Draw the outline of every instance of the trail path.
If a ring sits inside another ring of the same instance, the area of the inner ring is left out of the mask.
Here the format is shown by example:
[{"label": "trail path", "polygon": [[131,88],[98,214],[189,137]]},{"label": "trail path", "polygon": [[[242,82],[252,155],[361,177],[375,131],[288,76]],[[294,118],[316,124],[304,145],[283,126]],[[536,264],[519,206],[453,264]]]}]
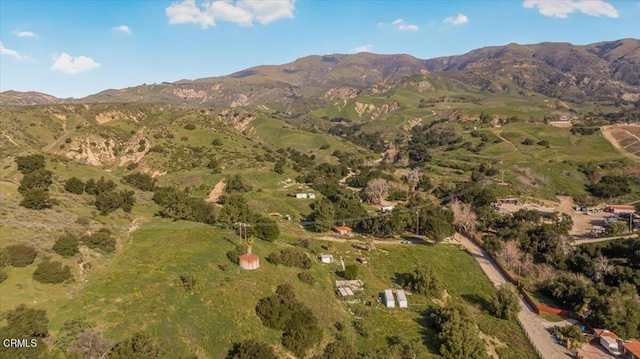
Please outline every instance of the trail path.
[{"label": "trail path", "polygon": [[226,182],[224,178],[217,183],[211,191],[206,199],[207,202],[217,202],[218,199],[222,193],[226,185]]}]

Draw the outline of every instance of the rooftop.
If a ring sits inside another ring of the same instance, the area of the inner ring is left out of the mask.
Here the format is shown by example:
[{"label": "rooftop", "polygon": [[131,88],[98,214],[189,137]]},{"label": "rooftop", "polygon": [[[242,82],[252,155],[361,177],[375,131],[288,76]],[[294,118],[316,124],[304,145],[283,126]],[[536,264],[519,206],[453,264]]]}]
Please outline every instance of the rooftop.
[{"label": "rooftop", "polygon": [[239,259],[245,261],[254,262],[252,261],[257,261],[259,260],[259,256],[255,254],[244,254],[239,256]]},{"label": "rooftop", "polygon": [[640,357],[640,340],[633,340],[635,341],[628,342],[624,342],[622,345],[628,352],[632,353],[635,357]]}]

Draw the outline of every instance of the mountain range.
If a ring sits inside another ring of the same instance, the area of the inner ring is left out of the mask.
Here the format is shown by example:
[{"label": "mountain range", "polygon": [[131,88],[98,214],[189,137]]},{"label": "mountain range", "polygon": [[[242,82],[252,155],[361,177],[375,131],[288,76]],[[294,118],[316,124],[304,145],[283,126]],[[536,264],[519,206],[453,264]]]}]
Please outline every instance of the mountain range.
[{"label": "mountain range", "polygon": [[407,84],[407,80],[417,82],[423,91],[443,90],[438,84],[446,83],[445,90],[479,91],[524,96],[528,93],[536,93],[551,98],[577,103],[589,101],[606,101],[618,104],[640,102],[640,39],[622,39],[578,46],[567,43],[544,43],[532,45],[513,44],[481,48],[462,55],[422,60],[409,55],[380,55],[369,53],[347,54],[330,54],[322,56],[308,56],[283,65],[261,65],[224,76],[138,86],[121,89],[110,89],[79,99],[61,99],[43,93],[7,91],[0,93],[0,105],[24,105],[66,103],[99,103],[124,102],[164,103],[194,107],[263,105],[282,104],[289,107],[301,101],[316,107],[365,94],[379,94]]}]

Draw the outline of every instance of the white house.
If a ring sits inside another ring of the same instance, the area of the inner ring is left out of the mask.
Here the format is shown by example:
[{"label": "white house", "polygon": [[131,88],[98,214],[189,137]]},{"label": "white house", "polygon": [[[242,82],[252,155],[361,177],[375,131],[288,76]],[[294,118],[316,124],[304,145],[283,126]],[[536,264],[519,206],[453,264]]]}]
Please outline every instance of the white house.
[{"label": "white house", "polygon": [[408,303],[404,290],[398,290],[396,291],[396,295],[398,302],[399,308],[408,308]]},{"label": "white house", "polygon": [[299,199],[303,199],[308,198],[308,197],[307,193],[296,193],[295,196],[295,198]]},{"label": "white house", "polygon": [[390,289],[386,289],[384,292],[384,301],[387,308],[394,308],[395,306],[395,301],[392,290]]},{"label": "white house", "polygon": [[600,343],[607,351],[613,355],[620,355],[621,353],[620,347],[618,342],[619,338],[616,334],[607,330],[598,329],[594,329],[594,333],[599,337]]},{"label": "white house", "polygon": [[309,193],[307,194],[308,198],[313,199],[317,198],[316,197],[315,193]]},{"label": "white house", "polygon": [[320,256],[320,261],[323,263],[333,263],[334,261],[334,259],[332,255],[328,254],[323,254],[321,255]]},{"label": "white house", "polygon": [[381,206],[379,210],[381,212],[389,212],[393,211],[394,207],[395,206],[389,205],[385,205],[387,206]]}]

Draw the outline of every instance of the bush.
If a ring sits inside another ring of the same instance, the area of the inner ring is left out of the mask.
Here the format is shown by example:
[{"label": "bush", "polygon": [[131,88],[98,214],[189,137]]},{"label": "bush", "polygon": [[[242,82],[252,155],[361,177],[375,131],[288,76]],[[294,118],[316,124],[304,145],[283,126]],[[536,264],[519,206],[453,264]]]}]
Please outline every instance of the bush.
[{"label": "bush", "polygon": [[[138,163],[134,162],[131,163],[126,166],[127,170],[131,171],[132,170],[136,169],[139,165]],[[140,152],[142,151],[137,151]]]},{"label": "bush", "polygon": [[76,177],[72,177],[66,181],[64,185],[64,189],[68,192],[76,194],[81,194],[84,192],[85,184],[81,180]]},{"label": "bush", "polygon": [[424,295],[435,297],[439,297],[443,291],[443,287],[436,276],[435,272],[431,266],[425,264],[415,269],[413,273],[410,274],[405,284],[411,291]]},{"label": "bush", "polygon": [[236,343],[233,348],[229,352],[226,358],[229,359],[278,359],[278,357],[275,353],[272,347],[264,343],[249,339],[244,341],[240,343]]},{"label": "bush", "polygon": [[40,169],[29,173],[25,174],[22,179],[18,188],[18,191],[24,195],[26,191],[37,189],[47,190],[52,183],[53,174],[50,170]]},{"label": "bush", "polygon": [[33,274],[33,279],[42,283],[48,283],[50,284],[61,283],[70,278],[71,278],[70,270],[69,266],[64,266],[64,268],[60,262],[51,262],[46,259],[40,263],[36,269]]},{"label": "bush", "polygon": [[298,279],[304,283],[312,285],[315,283],[315,279],[314,278],[310,273],[306,272],[301,272],[297,274],[298,278]]},{"label": "bush", "polygon": [[0,283],[4,282],[8,277],[8,276],[4,271],[0,271]]},{"label": "bush", "polygon": [[311,259],[304,252],[294,248],[286,248],[288,249],[281,250],[280,253],[272,253],[267,256],[266,260],[271,263],[284,265],[290,267],[298,267],[304,269],[308,269],[311,267],[312,263]]},{"label": "bush", "polygon": [[193,293],[195,291],[197,282],[194,276],[189,274],[183,274],[185,275],[180,275],[180,277],[179,278],[184,289]]},{"label": "bush", "polygon": [[109,191],[100,193],[96,198],[95,203],[96,208],[100,211],[100,214],[105,215],[114,211],[118,209],[118,208],[122,208],[124,212],[130,213],[135,202],[134,191],[129,191],[123,190],[117,192],[113,191]]},{"label": "bush", "polygon": [[162,351],[161,347],[157,343],[157,342],[147,335],[138,333],[128,339],[126,339],[121,342],[115,344],[107,356],[110,359],[140,359],[157,358],[161,357]]},{"label": "bush", "polygon": [[549,142],[545,140],[540,140],[542,141],[537,142],[537,145],[548,147],[550,146]]},{"label": "bush", "polygon": [[192,123],[189,123],[184,125],[184,128],[188,130],[192,130],[196,129],[196,125]]},{"label": "bush", "polygon": [[52,249],[57,253],[63,256],[68,257],[76,255],[79,251],[78,247],[79,241],[76,237],[70,234],[66,234],[66,235],[59,237],[55,244],[54,244]]},{"label": "bush", "polygon": [[14,267],[24,267],[33,263],[37,255],[37,251],[32,247],[25,245],[12,245],[4,248],[2,252],[2,262],[6,263]]},{"label": "bush", "polygon": [[51,208],[55,202],[51,198],[49,194],[46,190],[42,189],[33,189],[23,193],[24,198],[19,205],[28,209],[39,210]]},{"label": "bush", "polygon": [[533,139],[529,138],[526,139],[521,142],[521,144],[526,145],[532,145],[536,142]]},{"label": "bush", "polygon": [[223,145],[223,142],[219,139],[215,139],[212,141],[212,145],[218,147]]},{"label": "bush", "polygon": [[332,146],[329,144],[324,144],[320,146],[320,149],[323,150],[329,149]]},{"label": "bush", "polygon": [[350,264],[345,267],[344,275],[346,280],[354,280],[358,278],[359,272],[358,267],[354,264]]},{"label": "bush", "polygon": [[19,156],[14,159],[20,172],[25,175],[34,171],[44,169],[45,167],[45,159],[43,155],[39,154],[32,154],[34,155],[23,156]]},{"label": "bush", "polygon": [[123,177],[123,182],[128,184],[137,189],[144,191],[154,191],[156,185],[155,180],[150,175],[141,173],[133,173]]},{"label": "bush", "polygon": [[510,320],[516,317],[520,309],[519,299],[515,287],[505,282],[499,289],[496,296],[491,303],[491,312],[497,317],[503,319]]},{"label": "bush", "polygon": [[111,236],[111,232],[105,228],[103,228],[98,231],[88,236],[82,237],[82,242],[90,248],[99,250],[106,253],[111,253],[115,251],[116,245],[116,239]]}]

